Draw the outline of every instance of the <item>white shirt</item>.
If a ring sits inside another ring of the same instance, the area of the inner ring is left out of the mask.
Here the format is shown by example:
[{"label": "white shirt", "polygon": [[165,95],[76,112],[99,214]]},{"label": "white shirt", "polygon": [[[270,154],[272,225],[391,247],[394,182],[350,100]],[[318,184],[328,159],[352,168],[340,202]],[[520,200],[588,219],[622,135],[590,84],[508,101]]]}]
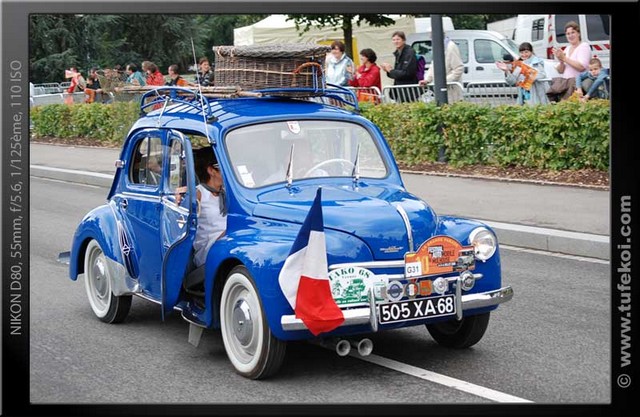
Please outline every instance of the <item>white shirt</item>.
[{"label": "white shirt", "polygon": [[219,197],[215,196],[201,185],[197,185],[197,189],[201,192],[200,209],[195,239],[193,245],[195,251],[194,258],[194,262],[197,268],[204,264],[209,250],[212,245],[222,234],[226,229],[226,215],[220,214]]}]

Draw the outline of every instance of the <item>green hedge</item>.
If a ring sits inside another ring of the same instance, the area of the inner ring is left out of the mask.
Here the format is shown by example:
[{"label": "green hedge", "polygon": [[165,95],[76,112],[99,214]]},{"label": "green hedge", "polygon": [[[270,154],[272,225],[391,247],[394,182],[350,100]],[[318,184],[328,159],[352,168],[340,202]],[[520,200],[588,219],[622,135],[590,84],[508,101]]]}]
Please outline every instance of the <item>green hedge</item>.
[{"label": "green hedge", "polygon": [[[410,166],[425,162],[436,161],[439,147],[445,145],[449,163],[456,166],[475,164],[502,166],[515,165],[553,170],[591,168],[607,170],[609,166],[609,101],[593,100],[586,103],[571,101],[535,107],[507,106],[491,107],[462,102],[447,106],[438,107],[433,104],[420,103],[377,105],[363,104],[361,113],[378,125],[387,139],[398,161]],[[100,104],[50,105],[31,108],[34,137],[91,138],[102,144],[119,145],[139,115],[138,102],[117,102],[112,104]],[[438,125],[442,125],[442,133],[438,132]]]},{"label": "green hedge", "polygon": [[[378,125],[387,139],[397,159],[410,166],[419,163],[436,161],[438,149],[441,145],[445,146],[449,163],[456,166],[475,164],[502,166],[515,165],[553,170],[591,168],[607,170],[609,166],[609,120],[610,116],[609,101],[593,100],[585,103],[570,101],[549,105],[535,106],[509,106],[489,107],[464,102],[442,107],[423,103],[376,105],[364,105],[361,113]],[[438,134],[437,125],[442,124],[442,134]]]},{"label": "green hedge", "polygon": [[32,134],[36,137],[73,138],[92,138],[99,144],[117,145],[122,143],[132,125],[139,118],[139,102],[117,102],[112,104],[75,104],[71,105],[61,104],[38,106],[31,109],[30,115],[33,126]]}]

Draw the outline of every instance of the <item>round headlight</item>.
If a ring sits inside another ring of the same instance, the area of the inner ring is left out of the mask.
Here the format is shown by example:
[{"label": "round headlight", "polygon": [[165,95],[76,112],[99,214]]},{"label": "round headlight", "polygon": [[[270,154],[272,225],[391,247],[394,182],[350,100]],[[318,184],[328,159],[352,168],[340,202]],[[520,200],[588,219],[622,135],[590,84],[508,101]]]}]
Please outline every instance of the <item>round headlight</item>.
[{"label": "round headlight", "polygon": [[469,237],[470,242],[474,247],[474,253],[476,258],[482,261],[486,261],[495,253],[497,245],[497,240],[494,234],[484,227],[479,227],[472,231]]}]

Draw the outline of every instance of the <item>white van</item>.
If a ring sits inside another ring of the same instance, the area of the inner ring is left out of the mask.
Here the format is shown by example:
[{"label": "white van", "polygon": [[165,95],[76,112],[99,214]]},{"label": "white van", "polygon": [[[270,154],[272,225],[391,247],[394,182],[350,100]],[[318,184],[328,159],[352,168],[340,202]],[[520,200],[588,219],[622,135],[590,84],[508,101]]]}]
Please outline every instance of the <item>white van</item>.
[{"label": "white van", "polygon": [[[497,68],[496,61],[501,61],[506,53],[514,57],[519,57],[517,44],[504,35],[494,31],[480,30],[452,30],[445,33],[459,48],[464,66],[464,71],[462,81],[465,86],[470,82],[503,82],[505,78],[504,72]],[[431,33],[415,33],[407,36],[407,43],[413,47],[416,53],[425,57],[426,65],[426,71],[432,63],[432,54]]]},{"label": "white van", "polygon": [[557,47],[565,48],[568,44],[564,31],[565,24],[574,20],[580,27],[582,41],[589,42],[594,57],[598,57],[605,68],[609,68],[610,56],[610,19],[608,15],[544,15],[517,15],[513,39],[518,46],[521,42],[528,42],[532,44],[535,54],[542,58],[553,59],[552,48]]}]

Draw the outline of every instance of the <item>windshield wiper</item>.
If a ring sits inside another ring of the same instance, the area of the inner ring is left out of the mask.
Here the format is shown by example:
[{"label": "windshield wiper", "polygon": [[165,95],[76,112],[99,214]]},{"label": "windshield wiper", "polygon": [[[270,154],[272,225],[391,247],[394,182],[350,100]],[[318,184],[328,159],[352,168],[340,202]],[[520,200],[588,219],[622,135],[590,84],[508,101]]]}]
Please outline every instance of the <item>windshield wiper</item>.
[{"label": "windshield wiper", "polygon": [[294,145],[292,142],[290,150],[290,155],[286,173],[286,176],[287,188],[289,188],[292,186],[293,176],[293,159],[294,149]]},{"label": "windshield wiper", "polygon": [[355,160],[353,164],[353,168],[352,173],[353,182],[357,184],[357,183],[360,179],[359,157],[360,151],[360,143],[358,143],[357,147]]}]

